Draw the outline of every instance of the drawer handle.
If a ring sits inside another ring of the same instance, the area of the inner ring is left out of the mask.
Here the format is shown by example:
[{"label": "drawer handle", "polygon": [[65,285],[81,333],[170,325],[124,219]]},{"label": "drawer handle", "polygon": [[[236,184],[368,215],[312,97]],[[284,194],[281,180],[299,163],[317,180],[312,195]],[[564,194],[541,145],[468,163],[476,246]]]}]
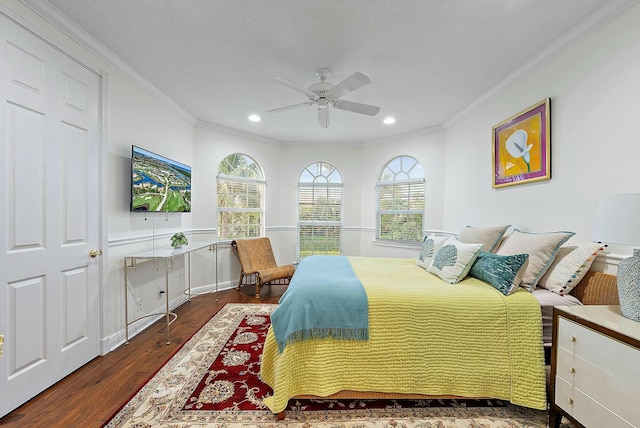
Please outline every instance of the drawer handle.
[{"label": "drawer handle", "polygon": [[574,374],[576,371],[577,370],[573,367],[570,367],[570,373]]},{"label": "drawer handle", "polygon": [[570,341],[572,342],[576,342],[576,340],[577,340],[575,336],[571,335],[573,336],[570,336]]},{"label": "drawer handle", "polygon": [[573,405],[574,403],[574,401],[570,396],[567,400],[567,401],[569,405]]}]

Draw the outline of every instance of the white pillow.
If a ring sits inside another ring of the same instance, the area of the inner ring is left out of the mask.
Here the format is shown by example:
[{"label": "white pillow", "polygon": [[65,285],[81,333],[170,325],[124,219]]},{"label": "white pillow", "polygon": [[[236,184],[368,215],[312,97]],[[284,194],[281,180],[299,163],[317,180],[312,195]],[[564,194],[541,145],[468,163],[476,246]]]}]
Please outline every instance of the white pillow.
[{"label": "white pillow", "polygon": [[427,271],[435,274],[448,283],[455,284],[461,281],[468,273],[482,248],[482,244],[466,244],[461,242],[454,237],[450,237],[437,252],[427,270]]},{"label": "white pillow", "polygon": [[448,239],[448,237],[442,236],[423,236],[422,246],[420,252],[416,260],[416,265],[427,269],[431,263],[432,260],[435,255],[442,246]]},{"label": "white pillow", "polygon": [[548,290],[561,295],[568,294],[582,279],[589,269],[599,252],[603,248],[601,244],[590,242],[579,242],[577,243],[567,242],[560,247],[553,262],[547,271],[539,280],[538,285]]},{"label": "white pillow", "polygon": [[483,243],[482,251],[487,252],[492,252],[496,248],[502,237],[510,225],[501,225],[503,226],[485,227],[475,227],[467,226],[462,230],[458,236],[458,240],[464,243]]},{"label": "white pillow", "polygon": [[546,233],[533,233],[523,232],[515,229],[500,247],[496,254],[502,255],[529,254],[529,262],[522,279],[521,286],[525,288],[529,291],[533,291],[540,278],[542,277],[553,261],[560,246],[575,234],[574,232],[561,231]]}]

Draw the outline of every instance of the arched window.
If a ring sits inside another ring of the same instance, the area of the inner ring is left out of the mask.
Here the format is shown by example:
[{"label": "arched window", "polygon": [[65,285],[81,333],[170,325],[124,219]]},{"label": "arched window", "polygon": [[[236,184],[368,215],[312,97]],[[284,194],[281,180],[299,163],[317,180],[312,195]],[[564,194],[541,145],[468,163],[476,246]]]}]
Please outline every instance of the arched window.
[{"label": "arched window", "polygon": [[218,168],[217,181],[217,199],[218,233],[219,239],[231,239],[262,236],[264,229],[264,202],[265,184],[263,172],[258,163],[249,156],[239,153],[234,153],[223,159]]},{"label": "arched window", "polygon": [[298,185],[298,253],[300,258],[315,254],[337,255],[341,253],[341,239],[343,223],[343,185],[341,173],[331,164],[324,162],[317,162],[306,167],[300,175]]},{"label": "arched window", "polygon": [[404,155],[394,158],[384,167],[377,185],[377,239],[381,240],[396,241],[420,242],[422,238],[424,209],[425,205],[425,184],[424,171],[420,163],[413,157]]}]

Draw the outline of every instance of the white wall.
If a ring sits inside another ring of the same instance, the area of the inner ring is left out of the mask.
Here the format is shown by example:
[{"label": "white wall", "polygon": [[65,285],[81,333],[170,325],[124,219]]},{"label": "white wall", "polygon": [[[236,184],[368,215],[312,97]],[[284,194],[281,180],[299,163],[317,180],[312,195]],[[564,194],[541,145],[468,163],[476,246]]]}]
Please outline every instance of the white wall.
[{"label": "white wall", "polygon": [[[524,79],[508,88],[480,106],[470,115],[446,130],[445,228],[456,231],[468,224],[483,226],[507,223],[528,231],[570,230],[576,232],[575,240],[591,240],[591,231],[598,198],[605,193],[640,192],[640,170],[637,159],[640,140],[634,126],[640,116],[638,97],[640,93],[640,5],[636,5],[600,29],[585,38]],[[546,97],[551,97],[551,124],[552,180],[496,189],[491,187],[491,127]]]},{"label": "white wall", "polygon": [[[417,158],[424,167],[426,176],[428,213],[425,224],[426,229],[442,230],[443,224],[443,204],[445,140],[443,130],[439,128],[363,145],[346,145],[332,144],[304,145],[272,142],[252,135],[242,134],[205,123],[199,123],[195,132],[194,165],[194,183],[198,182],[198,190],[194,192],[194,228],[200,231],[216,229],[216,203],[215,198],[217,166],[224,157],[235,152],[245,153],[251,156],[262,166],[267,180],[266,199],[266,235],[271,238],[276,260],[280,263],[289,263],[297,261],[297,181],[303,169],[310,164],[317,162],[328,162],[335,166],[342,174],[344,185],[344,206],[343,255],[373,255],[395,257],[414,257],[416,250],[404,247],[375,245],[375,185],[386,163],[397,156],[409,154]],[[226,288],[235,284],[239,275],[239,265],[236,257],[230,251],[227,244],[221,243],[218,264],[220,286]]]},{"label": "white wall", "polygon": [[[144,221],[145,213],[129,213],[131,168],[131,146],[136,145],[188,165],[193,165],[193,123],[177,115],[119,73],[110,73],[109,83],[108,120],[109,133],[108,150],[109,187],[108,192],[108,227],[110,240],[122,238],[130,238],[134,235],[151,235],[150,221]],[[190,230],[192,225],[192,214],[174,214],[164,214],[156,215],[156,230],[160,232],[171,230]]]},{"label": "white wall", "polygon": [[[358,145],[308,145],[282,144],[251,135],[242,134],[205,123],[199,123],[195,132],[194,167],[194,182],[199,182],[198,193],[194,192],[194,229],[216,229],[216,168],[223,158],[234,152],[244,153],[254,158],[263,168],[267,182],[265,207],[266,211],[265,223],[267,236],[271,238],[276,260],[280,263],[297,262],[297,183],[302,170],[309,164],[322,161],[333,164],[342,173],[344,184],[344,222],[343,253],[350,255],[361,254],[360,242],[362,209],[361,204],[363,191],[361,177],[363,148]],[[231,252],[227,244],[221,242],[218,264],[220,286],[225,288],[236,284],[240,269],[237,259]],[[368,185],[370,193],[374,192],[375,181]],[[375,167],[378,175],[382,168],[383,163]],[[374,211],[369,215],[374,219]]]},{"label": "white wall", "polygon": [[[188,165],[193,165],[193,122],[177,114],[164,104],[142,89],[120,73],[111,71],[109,75],[108,110],[108,153],[107,157],[108,179],[107,216],[109,249],[106,264],[108,271],[108,285],[105,291],[105,316],[103,320],[104,333],[109,349],[120,342],[124,325],[124,282],[123,257],[141,252],[170,245],[169,237],[177,231],[191,231],[193,213],[133,213],[129,211],[131,168],[131,146],[136,145]],[[129,270],[128,286],[129,310],[130,319],[163,309],[164,297],[158,292],[165,289],[164,275],[152,261],[140,265],[136,271]],[[181,267],[185,260],[180,257],[170,274],[171,286],[169,295],[171,300],[183,300],[182,289],[185,283],[185,272]],[[135,303],[139,298],[142,302],[142,309],[138,310]],[[192,183],[192,187],[197,188],[197,183]]]},{"label": "white wall", "polygon": [[360,206],[360,196],[363,190],[359,175],[362,166],[361,151],[360,146],[330,144],[302,145],[286,144],[283,148],[283,160],[281,161],[278,191],[280,198],[281,226],[285,226],[278,236],[286,242],[287,250],[284,259],[288,261],[297,261],[296,245],[297,239],[297,204],[298,180],[304,168],[313,163],[320,162],[326,162],[335,166],[342,175],[343,183],[343,224],[347,231],[343,231],[342,245],[343,255],[356,255],[360,252],[358,246],[359,240],[350,233],[349,229],[359,226]]},{"label": "white wall", "polygon": [[[168,243],[169,236],[177,230],[191,230],[196,237],[214,239],[216,234],[215,176],[218,163],[231,152],[242,152],[254,157],[263,168],[268,182],[266,232],[272,239],[277,260],[286,263],[296,260],[297,177],[307,164],[318,161],[331,162],[342,172],[345,184],[344,253],[350,255],[408,257],[416,255],[412,249],[375,245],[375,184],[384,165],[395,156],[409,154],[421,161],[427,175],[426,229],[456,231],[468,224],[482,226],[508,222],[525,230],[542,231],[565,229],[577,231],[577,239],[589,240],[597,198],[604,193],[639,192],[640,170],[637,166],[638,141],[633,125],[639,116],[640,72],[640,4],[634,7],[515,84],[476,108],[471,114],[444,130],[431,129],[360,145],[300,146],[280,143],[202,123],[194,127],[194,121],[153,92],[132,82],[122,70],[78,44],[17,1],[0,0],[1,5],[24,17],[57,44],[108,75],[107,168],[108,179],[106,212],[109,247],[105,254],[107,277],[103,295],[103,339],[114,344],[122,336],[124,288],[122,262],[123,256]],[[491,126],[547,97],[552,98],[552,180],[494,190],[491,186]],[[193,214],[145,215],[128,211],[130,146],[135,144],[193,166]],[[141,298],[145,301],[144,314],[162,306],[157,293],[165,285],[152,265],[146,264],[132,276],[129,288],[132,299]],[[222,246],[218,254],[218,274],[222,286],[234,285],[239,272],[238,263],[227,247]],[[213,254],[197,255],[194,279],[197,286],[211,283]],[[171,281],[183,286],[186,274],[179,261],[171,275]],[[179,287],[171,294],[173,300],[183,297]]]}]

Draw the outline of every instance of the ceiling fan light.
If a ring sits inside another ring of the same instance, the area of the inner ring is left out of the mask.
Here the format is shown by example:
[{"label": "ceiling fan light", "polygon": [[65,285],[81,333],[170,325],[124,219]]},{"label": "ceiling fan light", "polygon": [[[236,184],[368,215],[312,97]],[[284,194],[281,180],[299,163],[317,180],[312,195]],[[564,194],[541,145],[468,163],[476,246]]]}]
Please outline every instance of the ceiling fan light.
[{"label": "ceiling fan light", "polygon": [[328,108],[329,104],[329,101],[325,98],[320,98],[317,102],[317,103],[319,109],[324,109]]},{"label": "ceiling fan light", "polygon": [[396,120],[394,117],[390,116],[388,117],[386,117],[383,121],[384,124],[389,125],[393,124],[397,121]]},{"label": "ceiling fan light", "polygon": [[261,121],[261,117],[259,115],[255,114],[251,114],[248,118],[250,121],[255,122],[259,122]]}]

